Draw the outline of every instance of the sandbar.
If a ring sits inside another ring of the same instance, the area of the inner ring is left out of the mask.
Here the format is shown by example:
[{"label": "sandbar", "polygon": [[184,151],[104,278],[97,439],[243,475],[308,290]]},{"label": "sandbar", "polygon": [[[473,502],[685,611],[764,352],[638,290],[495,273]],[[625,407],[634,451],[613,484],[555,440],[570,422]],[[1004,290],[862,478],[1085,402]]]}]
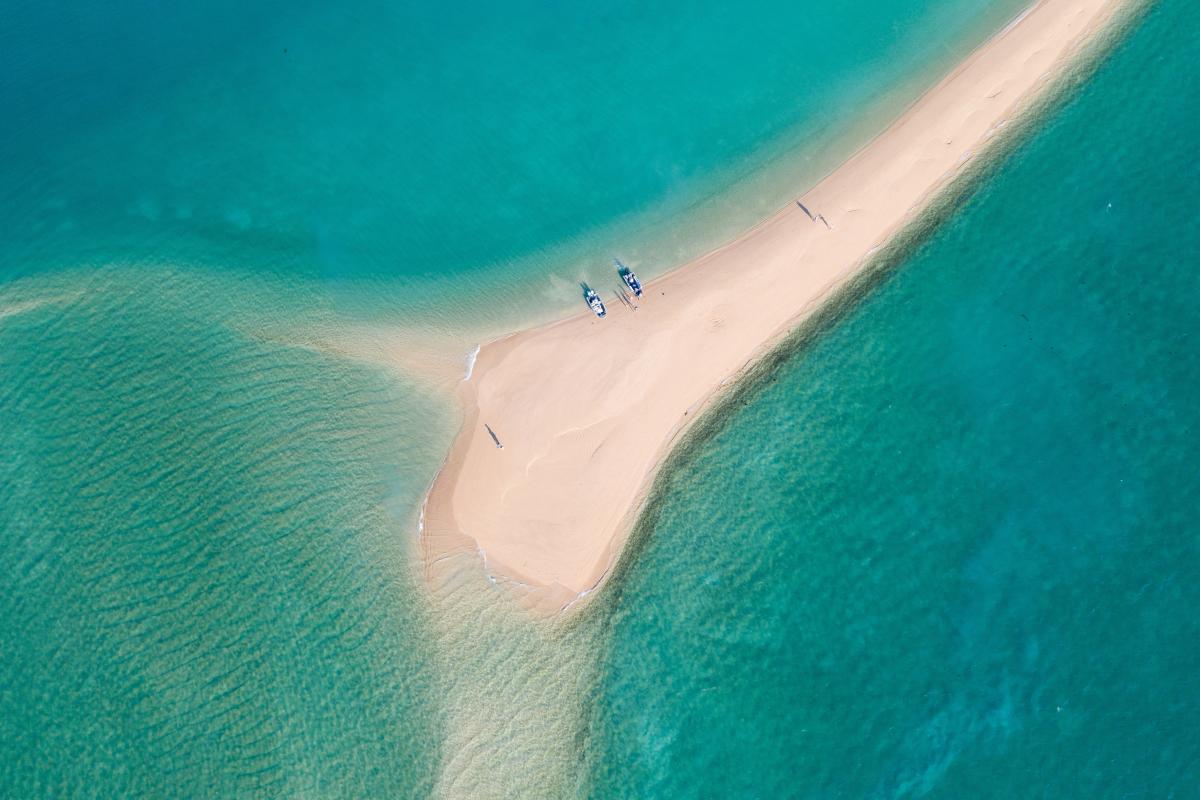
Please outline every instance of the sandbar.
[{"label": "sandbar", "polygon": [[609,315],[599,320],[582,305],[577,315],[490,341],[479,348],[470,377],[459,386],[465,421],[425,502],[421,539],[427,569],[434,573],[450,553],[478,553],[490,577],[514,586],[535,607],[556,612],[597,588],[612,568],[640,512],[656,472],[673,445],[711,399],[811,315],[870,263],[872,254],[919,219],[934,198],[995,142],[1011,121],[1038,99],[1090,38],[1114,20],[1123,0],[1041,0],[974,52],[866,146],[788,206],[728,244],[650,282],[636,312],[606,293]]}]

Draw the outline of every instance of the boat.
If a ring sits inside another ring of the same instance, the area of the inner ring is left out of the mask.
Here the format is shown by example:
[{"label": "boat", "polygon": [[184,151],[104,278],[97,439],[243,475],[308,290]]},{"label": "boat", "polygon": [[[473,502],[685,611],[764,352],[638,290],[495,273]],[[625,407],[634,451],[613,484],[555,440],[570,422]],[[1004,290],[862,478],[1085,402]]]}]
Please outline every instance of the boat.
[{"label": "boat", "polygon": [[643,288],[635,273],[617,259],[613,259],[621,278],[628,287],[634,293],[635,297],[641,297],[643,293]]},{"label": "boat", "polygon": [[598,318],[602,318],[606,316],[606,309],[604,304],[597,293],[592,288],[587,288],[584,295],[585,301]]}]

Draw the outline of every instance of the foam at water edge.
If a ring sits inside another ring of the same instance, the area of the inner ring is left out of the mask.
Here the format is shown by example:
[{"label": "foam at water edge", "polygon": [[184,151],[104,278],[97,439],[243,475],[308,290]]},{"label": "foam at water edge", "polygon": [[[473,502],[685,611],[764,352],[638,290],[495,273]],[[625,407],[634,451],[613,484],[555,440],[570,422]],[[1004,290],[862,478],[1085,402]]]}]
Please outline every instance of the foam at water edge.
[{"label": "foam at water edge", "polygon": [[468,353],[466,360],[466,367],[465,374],[462,380],[464,382],[470,380],[481,347],[477,345]]}]

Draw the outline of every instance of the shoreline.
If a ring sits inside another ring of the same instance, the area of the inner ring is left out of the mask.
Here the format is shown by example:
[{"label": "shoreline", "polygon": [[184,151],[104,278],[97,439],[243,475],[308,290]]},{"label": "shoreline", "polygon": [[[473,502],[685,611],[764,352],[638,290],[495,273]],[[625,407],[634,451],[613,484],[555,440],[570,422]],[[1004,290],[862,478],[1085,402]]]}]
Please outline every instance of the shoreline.
[{"label": "shoreline", "polygon": [[[464,423],[422,506],[421,545],[428,577],[451,567],[447,555],[476,552],[491,580],[514,584],[525,605],[555,613],[584,600],[609,578],[646,504],[660,470],[701,412],[866,272],[879,254],[895,245],[998,140],[1075,64],[1078,55],[1133,3],[1122,0],[1040,0],[979,47],[878,135],[794,202],[726,244],[647,283],[644,301],[635,313],[615,303],[607,319],[597,320],[587,311],[494,340],[479,348],[472,375],[460,385]],[[495,448],[483,425],[490,422],[505,440],[505,449]]]}]

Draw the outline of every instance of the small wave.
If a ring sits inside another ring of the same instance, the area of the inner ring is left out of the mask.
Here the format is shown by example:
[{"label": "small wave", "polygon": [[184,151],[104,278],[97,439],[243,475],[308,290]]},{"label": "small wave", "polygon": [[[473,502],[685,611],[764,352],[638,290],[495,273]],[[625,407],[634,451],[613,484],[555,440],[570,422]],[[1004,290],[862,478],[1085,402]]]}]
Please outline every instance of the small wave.
[{"label": "small wave", "polygon": [[578,603],[584,600],[595,590],[596,586],[594,586],[580,592],[560,608],[560,613],[568,611],[571,608]]},{"label": "small wave", "polygon": [[466,369],[463,381],[469,381],[472,375],[476,360],[480,350],[480,346],[476,345],[467,356],[466,363]]},{"label": "small wave", "polygon": [[1006,35],[1029,15],[1033,10],[1033,6],[1030,6],[1023,11],[1007,24],[1003,30],[995,37],[998,38]]},{"label": "small wave", "polygon": [[476,541],[476,549],[481,560],[485,577],[491,585],[496,586],[498,585],[496,578],[488,566],[486,551]]}]

